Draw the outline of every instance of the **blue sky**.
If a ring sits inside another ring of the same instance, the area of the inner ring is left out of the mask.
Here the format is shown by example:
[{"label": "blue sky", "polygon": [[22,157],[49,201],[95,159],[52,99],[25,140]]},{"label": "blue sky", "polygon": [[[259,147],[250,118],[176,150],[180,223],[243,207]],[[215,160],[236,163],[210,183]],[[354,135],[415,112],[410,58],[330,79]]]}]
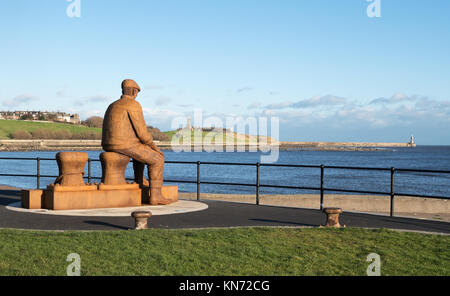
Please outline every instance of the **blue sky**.
[{"label": "blue sky", "polygon": [[173,118],[190,114],[196,109],[202,109],[205,116],[242,116],[276,116],[280,118],[280,140],[317,141],[407,141],[412,133],[420,144],[450,144],[450,0],[381,0],[381,18],[369,18],[365,10],[370,3],[364,0],[226,0],[157,1],[147,0],[81,0],[81,18],[69,18],[65,10],[70,3],[64,0],[1,0],[0,5],[0,31],[2,43],[0,49],[0,110],[59,110],[79,113],[83,118],[93,115],[102,115],[108,104],[120,97],[120,81],[131,77],[141,85],[142,91],[138,98],[144,108],[147,122],[164,130],[170,129]]}]

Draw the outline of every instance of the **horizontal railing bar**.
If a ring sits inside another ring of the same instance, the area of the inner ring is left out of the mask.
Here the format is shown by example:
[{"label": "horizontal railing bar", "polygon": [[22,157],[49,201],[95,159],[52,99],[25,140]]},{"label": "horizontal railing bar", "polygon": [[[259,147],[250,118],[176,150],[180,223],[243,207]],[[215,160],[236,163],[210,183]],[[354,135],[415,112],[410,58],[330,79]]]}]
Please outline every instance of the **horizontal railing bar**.
[{"label": "horizontal railing bar", "polygon": [[[182,180],[176,180],[164,179],[164,182],[175,183],[175,182],[182,183],[190,183],[194,184],[198,183],[196,181]],[[103,178],[99,177],[94,177],[92,176],[89,178],[97,180],[101,180]],[[134,178],[126,178],[127,181],[134,181]],[[84,177],[84,179],[86,179],[89,177]]]},{"label": "horizontal railing bar", "polygon": [[303,168],[319,168],[322,166],[318,165],[308,165],[290,164],[267,164],[261,163],[260,166],[273,167],[286,167]]},{"label": "horizontal railing bar", "polygon": [[58,178],[59,176],[45,175],[39,175],[39,177],[44,178]]},{"label": "horizontal railing bar", "polygon": [[[344,192],[353,193],[373,194],[380,195],[390,195],[390,193],[384,192],[372,191],[356,190],[344,189],[328,188],[324,188],[324,191]],[[397,196],[397,193],[396,194]]]},{"label": "horizontal railing bar", "polygon": [[0,157],[0,160],[28,160],[32,161],[30,160],[36,161],[36,158],[11,158],[7,157],[9,158],[4,157]]},{"label": "horizontal railing bar", "polygon": [[221,185],[238,186],[247,186],[254,187],[257,185],[255,184],[242,183],[238,183],[220,182],[215,182],[201,181],[201,184],[216,185]]},{"label": "horizontal railing bar", "polygon": [[[175,183],[173,182],[186,183],[191,183],[195,184],[196,182],[197,181],[180,180],[176,180],[164,179],[164,182]],[[101,180],[102,179],[101,177],[97,177],[91,176],[90,178],[93,179],[97,180]],[[127,181],[134,181],[134,178],[126,178]],[[88,176],[84,177],[84,179],[86,179],[89,177],[86,177]]]},{"label": "horizontal railing bar", "polygon": [[176,180],[164,179],[164,182],[175,183],[184,183],[197,184],[197,182],[196,181],[180,180]]},{"label": "horizontal railing bar", "polygon": [[386,168],[368,167],[359,167],[341,166],[323,166],[327,169],[338,169],[355,170],[366,170],[383,171],[389,171],[392,169],[390,168]]},{"label": "horizontal railing bar", "polygon": [[[6,157],[0,157],[0,160],[24,160],[35,161],[38,159],[36,158],[22,158]],[[56,161],[56,159],[54,158],[39,158],[40,160],[51,161]]]},{"label": "horizontal railing bar", "polygon": [[0,174],[0,177],[31,177],[35,178],[38,176],[36,175],[27,175],[23,174],[25,175],[15,174]]},{"label": "horizontal railing bar", "polygon": [[395,168],[396,172],[416,172],[433,173],[439,173],[450,174],[450,171],[444,170],[437,170],[419,169],[399,169]]}]

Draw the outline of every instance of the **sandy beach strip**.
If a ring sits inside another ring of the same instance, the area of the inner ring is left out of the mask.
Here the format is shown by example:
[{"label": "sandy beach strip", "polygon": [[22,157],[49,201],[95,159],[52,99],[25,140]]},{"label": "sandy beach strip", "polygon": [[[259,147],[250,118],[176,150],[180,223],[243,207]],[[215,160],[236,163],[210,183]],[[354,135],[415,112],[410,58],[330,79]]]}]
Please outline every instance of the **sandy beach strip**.
[{"label": "sandy beach strip", "polygon": [[[396,196],[394,200],[394,215],[400,217],[408,217],[450,222],[450,201],[446,200]],[[339,207],[348,212],[358,212],[382,215],[389,215],[390,207],[390,196],[360,195],[324,194],[324,207]],[[260,195],[260,205],[278,206],[316,209],[320,209],[320,195],[316,194],[299,194],[295,195]],[[256,204],[256,196],[243,194],[220,194],[202,193],[199,198],[207,200],[217,200],[231,202]],[[189,199],[197,199],[196,193],[180,193],[180,198]]]}]

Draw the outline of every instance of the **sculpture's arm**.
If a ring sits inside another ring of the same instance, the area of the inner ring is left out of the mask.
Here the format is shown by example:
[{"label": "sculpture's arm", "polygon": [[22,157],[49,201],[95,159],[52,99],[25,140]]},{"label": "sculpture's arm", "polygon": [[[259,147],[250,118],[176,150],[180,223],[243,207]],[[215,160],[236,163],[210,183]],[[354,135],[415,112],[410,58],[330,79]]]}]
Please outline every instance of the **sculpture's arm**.
[{"label": "sculpture's arm", "polygon": [[149,131],[148,132],[147,128],[143,114],[142,108],[139,106],[138,110],[134,110],[128,111],[128,114],[131,121],[134,129],[138,138],[139,138],[142,143],[151,146],[153,143],[153,138]]}]

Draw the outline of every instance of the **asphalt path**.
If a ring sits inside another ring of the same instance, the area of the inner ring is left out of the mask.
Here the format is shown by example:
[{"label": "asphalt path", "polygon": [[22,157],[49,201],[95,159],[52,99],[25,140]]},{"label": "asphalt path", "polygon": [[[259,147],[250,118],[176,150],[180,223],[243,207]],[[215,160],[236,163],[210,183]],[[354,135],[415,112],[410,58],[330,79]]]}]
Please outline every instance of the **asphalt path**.
[{"label": "asphalt path", "polygon": [[[204,228],[258,226],[301,227],[317,227],[325,222],[326,216],[318,210],[273,206],[260,206],[249,204],[203,200],[208,206],[208,210],[181,214],[154,216],[149,219],[149,227],[165,229]],[[6,209],[7,205],[20,201],[20,190],[0,190],[0,228],[40,230],[127,230],[134,227],[134,219],[130,217],[90,217],[62,216],[17,212]],[[446,222],[365,214],[344,212],[340,217],[340,222],[348,227],[381,228],[450,234],[450,223]]]}]

